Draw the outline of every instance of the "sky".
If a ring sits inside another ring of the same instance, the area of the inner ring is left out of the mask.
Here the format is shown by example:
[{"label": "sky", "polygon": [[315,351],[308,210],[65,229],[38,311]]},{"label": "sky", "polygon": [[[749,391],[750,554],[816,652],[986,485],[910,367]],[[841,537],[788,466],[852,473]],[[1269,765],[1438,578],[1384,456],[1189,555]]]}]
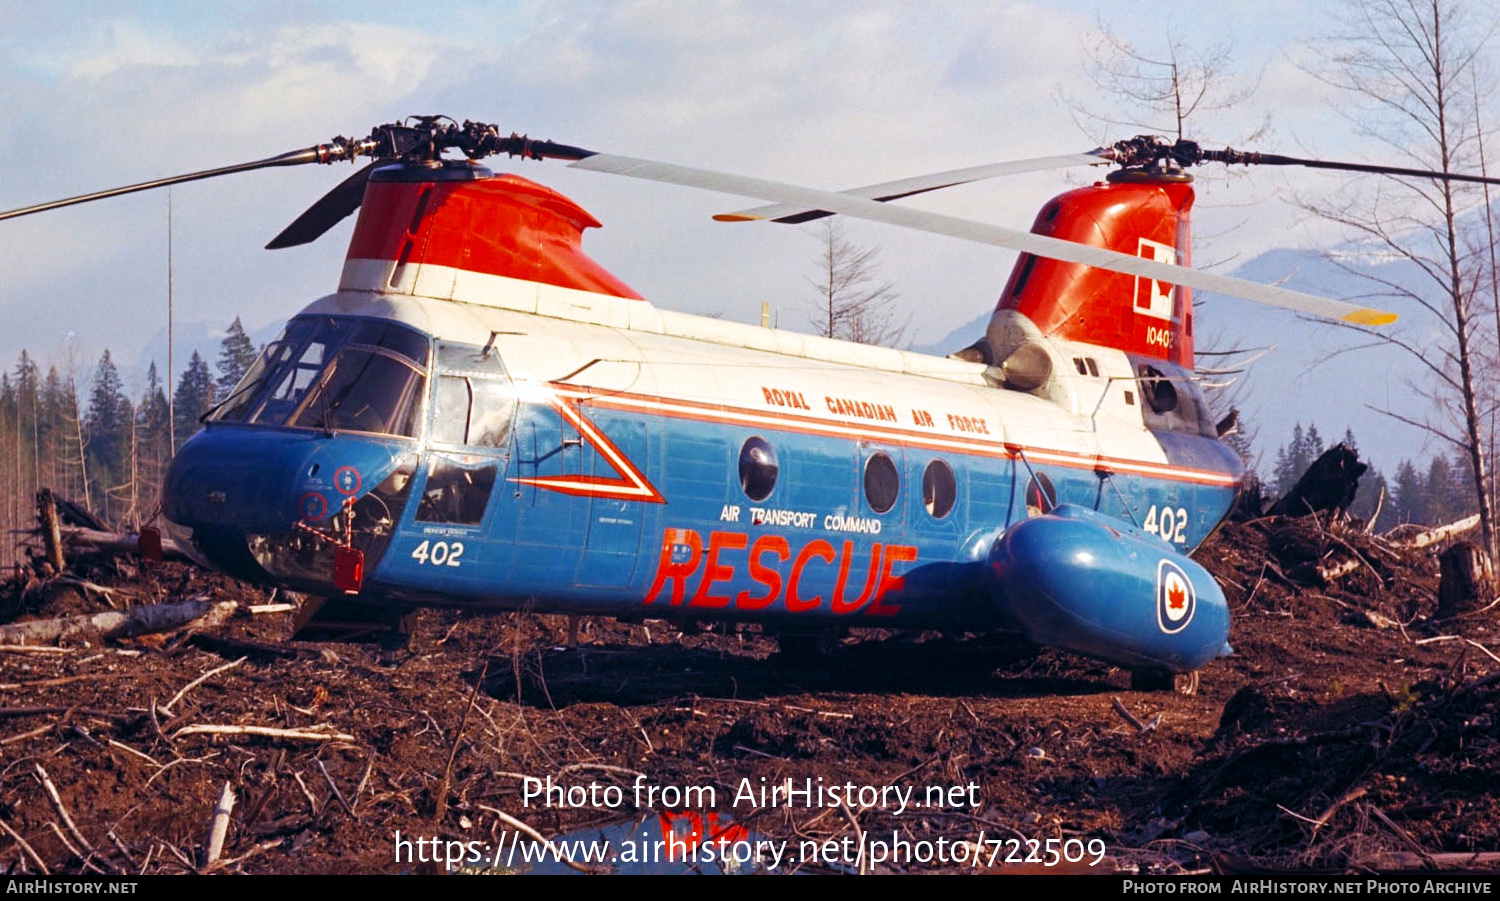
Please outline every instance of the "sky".
[{"label": "sky", "polygon": [[[1141,129],[1092,122],[1075,107],[1127,118],[1123,103],[1100,92],[1085,70],[1102,25],[1151,55],[1175,38],[1187,47],[1229,49],[1228,88],[1245,95],[1233,108],[1200,116],[1197,136],[1207,145],[1239,142],[1270,123],[1257,148],[1285,153],[1366,160],[1390,157],[1346,116],[1349,104],[1315,76],[1336,3],[1315,0],[1185,6],[1160,2],[769,2],[512,0],[501,3],[202,2],[0,2],[0,89],[10,121],[0,135],[0,209],[282,153],[414,114],[438,113],[603,151],[834,188],[989,162],[1081,151]],[[122,361],[135,361],[167,325],[169,192],[153,191],[0,223],[0,365],[10,369],[22,349],[85,380],[104,348]],[[714,223],[710,215],[754,204],[735,198],[569,170],[558,163],[492,161],[572,196],[605,225],[584,237],[587,252],[660,307],[754,322],[766,301],[781,327],[807,327],[818,243],[808,227]],[[352,219],[308,247],[266,252],[265,242],[352,168],[265,169],[171,189],[171,268],[180,371],[189,334],[213,357],[212,333],[238,316],[254,331],[283,320],[336,285]],[[936,341],[992,306],[1015,258],[992,248],[865,223],[850,223],[849,237],[877,250],[882,274],[894,283],[917,345]],[[1262,172],[1199,180],[1197,261],[1225,272],[1273,247],[1332,247],[1349,235],[1288,203],[1294,193],[1336,190],[1337,183],[1315,173]],[[1024,228],[1047,198],[1092,177],[1053,171],[927,195],[916,206]],[[1303,329],[1298,319],[1246,305],[1231,306],[1218,325],[1231,336],[1241,316],[1265,328]]]}]

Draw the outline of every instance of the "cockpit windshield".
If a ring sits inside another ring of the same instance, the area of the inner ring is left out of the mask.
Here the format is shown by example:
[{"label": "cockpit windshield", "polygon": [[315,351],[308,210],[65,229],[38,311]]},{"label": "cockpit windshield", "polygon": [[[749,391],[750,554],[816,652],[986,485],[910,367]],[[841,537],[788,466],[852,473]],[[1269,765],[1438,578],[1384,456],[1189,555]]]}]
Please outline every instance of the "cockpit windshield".
[{"label": "cockpit windshield", "polygon": [[420,333],[394,322],[347,317],[307,316],[291,320],[282,336],[267,346],[252,369],[212,415],[210,421],[250,423],[334,431],[358,431],[414,437],[418,431],[429,356],[429,340]]}]

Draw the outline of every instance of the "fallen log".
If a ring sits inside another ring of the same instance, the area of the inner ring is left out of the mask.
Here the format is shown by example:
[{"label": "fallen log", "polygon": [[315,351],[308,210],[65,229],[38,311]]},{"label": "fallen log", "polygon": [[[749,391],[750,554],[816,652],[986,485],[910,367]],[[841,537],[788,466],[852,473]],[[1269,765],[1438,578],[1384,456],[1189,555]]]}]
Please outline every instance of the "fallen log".
[{"label": "fallen log", "polygon": [[1478,527],[1480,523],[1480,516],[1476,514],[1454,522],[1419,532],[1407,537],[1395,538],[1388,535],[1393,542],[1401,546],[1412,549],[1421,549],[1449,539]]},{"label": "fallen log", "polygon": [[[68,547],[136,554],[141,554],[139,534],[122,534],[81,527],[61,527],[62,540]],[[189,560],[178,545],[168,537],[161,537],[160,542],[164,559]]]},{"label": "fallen log", "polygon": [[0,627],[0,644],[18,645],[27,643],[52,642],[64,639],[122,638],[151,633],[172,631],[196,622],[200,626],[217,625],[234,612],[236,603],[196,600],[167,604],[143,605],[120,611],[113,610],[95,614],[10,624]]}]

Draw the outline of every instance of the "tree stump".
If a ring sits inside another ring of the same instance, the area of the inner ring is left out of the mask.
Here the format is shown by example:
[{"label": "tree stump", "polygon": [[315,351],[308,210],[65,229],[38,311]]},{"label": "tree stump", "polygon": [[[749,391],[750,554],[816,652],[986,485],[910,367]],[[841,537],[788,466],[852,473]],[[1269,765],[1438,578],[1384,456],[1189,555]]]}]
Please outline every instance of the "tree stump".
[{"label": "tree stump", "polygon": [[1358,460],[1356,452],[1346,444],[1340,443],[1324,452],[1309,468],[1286,496],[1282,498],[1267,511],[1269,515],[1303,516],[1313,512],[1332,511],[1342,514],[1352,503],[1358,488],[1358,480],[1367,470],[1367,465]]},{"label": "tree stump", "polygon": [[1485,553],[1474,543],[1467,541],[1457,541],[1439,555],[1440,583],[1438,594],[1438,616],[1446,618],[1468,612],[1489,603],[1493,594],[1493,579],[1490,561]]},{"label": "tree stump", "polygon": [[65,567],[59,526],[57,505],[51,490],[43,487],[36,495],[36,502],[40,529],[46,552],[46,559],[56,572],[61,573]]}]

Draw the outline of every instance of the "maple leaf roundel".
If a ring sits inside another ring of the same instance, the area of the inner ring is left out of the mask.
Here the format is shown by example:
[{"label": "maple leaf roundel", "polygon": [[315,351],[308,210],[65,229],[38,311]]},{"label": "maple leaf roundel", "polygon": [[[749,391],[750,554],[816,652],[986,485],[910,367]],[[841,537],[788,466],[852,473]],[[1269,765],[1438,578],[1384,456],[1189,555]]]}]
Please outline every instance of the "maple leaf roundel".
[{"label": "maple leaf roundel", "polygon": [[1159,562],[1156,585],[1156,601],[1158,625],[1164,633],[1172,634],[1182,631],[1191,621],[1195,608],[1195,592],[1190,579],[1181,567],[1169,560],[1163,559]]}]

